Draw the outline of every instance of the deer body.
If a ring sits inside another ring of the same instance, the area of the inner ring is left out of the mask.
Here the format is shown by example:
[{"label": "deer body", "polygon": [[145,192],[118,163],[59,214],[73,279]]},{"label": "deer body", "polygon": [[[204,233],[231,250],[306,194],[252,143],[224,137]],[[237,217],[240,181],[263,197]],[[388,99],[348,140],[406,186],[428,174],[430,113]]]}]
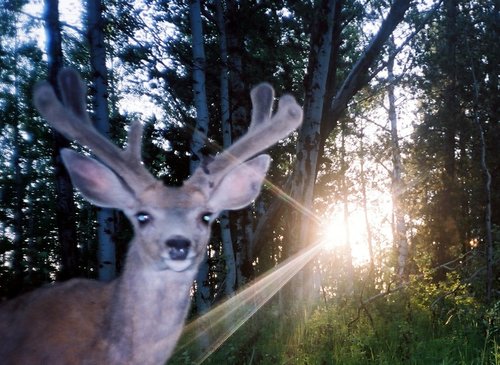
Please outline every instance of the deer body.
[{"label": "deer body", "polygon": [[[2,312],[15,310],[17,315],[4,318],[0,315],[2,338],[0,346],[0,353],[7,353],[2,359],[3,364],[163,364],[172,352],[183,327],[183,323],[189,307],[189,292],[195,273],[191,273],[191,281],[186,281],[185,276],[179,273],[165,273],[158,275],[147,270],[136,272],[129,278],[126,273],[114,282],[106,284],[88,280],[75,279],[38,290],[7,303],[1,308]],[[16,328],[30,328],[20,336],[16,332]]]},{"label": "deer body", "polygon": [[121,209],[132,223],[135,234],[128,251],[123,274],[109,284],[88,280],[76,279],[42,288],[0,305],[0,361],[4,364],[132,364],[163,364],[170,356],[181,333],[190,303],[190,291],[200,263],[204,259],[212,222],[221,210],[242,208],[247,205],[258,195],[270,162],[269,155],[253,156],[286,136],[300,125],[303,113],[292,97],[284,96],[280,101],[278,112],[271,118],[273,91],[269,85],[264,84],[252,90],[253,114],[249,132],[227,150],[201,165],[181,187],[166,187],[149,173],[142,164],[140,156],[142,129],[139,123],[131,124],[127,148],[123,150],[114,145],[96,131],[86,113],[85,94],[82,82],[75,71],[66,68],[59,74],[59,83],[64,103],[59,102],[49,84],[42,84],[35,90],[35,104],[41,113],[55,129],[81,144],[90,148],[103,163],[69,150],[61,150],[62,158],[74,184],[87,200],[99,206]]},{"label": "deer body", "polygon": [[110,301],[112,284],[106,284],[88,280],[74,279],[67,282],[48,286],[37,290],[5,303],[0,306],[0,352],[2,364],[81,364],[83,359],[88,358],[89,350],[89,338],[95,339],[101,325],[102,314]]}]

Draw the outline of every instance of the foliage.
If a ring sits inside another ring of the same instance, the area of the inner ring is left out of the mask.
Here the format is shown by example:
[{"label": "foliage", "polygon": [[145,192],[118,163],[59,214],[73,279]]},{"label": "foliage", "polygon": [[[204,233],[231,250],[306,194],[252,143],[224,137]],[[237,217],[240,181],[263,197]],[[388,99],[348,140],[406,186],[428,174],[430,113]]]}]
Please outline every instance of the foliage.
[{"label": "foliage", "polygon": [[[277,302],[267,305],[263,311],[250,320],[203,363],[210,364],[230,363],[271,365],[276,364],[386,364],[464,364],[499,364],[498,351],[499,302],[487,309],[482,308],[476,303],[458,298],[449,301],[439,310],[456,313],[452,317],[439,315],[428,306],[429,294],[421,295],[411,286],[403,291],[367,305],[360,313],[357,308],[360,303],[350,302],[340,306],[332,302],[317,307],[305,323],[298,320],[304,313],[290,313],[280,316]],[[183,355],[173,359],[173,364],[192,364],[188,350]]]}]

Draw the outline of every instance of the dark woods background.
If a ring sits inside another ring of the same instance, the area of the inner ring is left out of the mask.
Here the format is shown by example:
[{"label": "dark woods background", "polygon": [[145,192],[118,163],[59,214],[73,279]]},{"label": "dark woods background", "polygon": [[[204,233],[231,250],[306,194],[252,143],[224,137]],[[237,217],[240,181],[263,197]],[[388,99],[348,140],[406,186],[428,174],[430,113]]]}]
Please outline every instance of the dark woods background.
[{"label": "dark woods background", "polygon": [[[249,89],[262,80],[272,83],[278,94],[292,92],[304,106],[305,118],[301,131],[271,149],[273,161],[268,180],[295,199],[295,205],[269,185],[250,208],[222,215],[213,229],[208,258],[193,289],[193,316],[204,312],[262,274],[315,241],[328,225],[352,230],[362,230],[367,254],[359,261],[348,235],[338,232],[340,243],[309,265],[209,361],[230,363],[233,358],[243,363],[376,364],[500,364],[499,334],[500,182],[499,70],[500,2],[447,0],[435,2],[331,0],[309,1],[109,1],[3,1],[0,10],[0,198],[0,297],[7,298],[51,282],[77,276],[109,280],[119,274],[132,229],[119,212],[94,208],[72,191],[57,151],[69,142],[54,134],[34,110],[31,97],[34,84],[41,79],[52,80],[62,65],[77,68],[89,85],[89,108],[99,128],[118,144],[123,143],[129,121],[139,118],[145,125],[144,162],[166,184],[179,185],[204,155],[214,153],[246,132],[250,116]],[[317,226],[305,210],[313,212],[324,222]],[[293,323],[275,313],[292,313]],[[174,361],[189,363],[189,353]],[[362,219],[353,219],[353,210],[361,212]]]}]

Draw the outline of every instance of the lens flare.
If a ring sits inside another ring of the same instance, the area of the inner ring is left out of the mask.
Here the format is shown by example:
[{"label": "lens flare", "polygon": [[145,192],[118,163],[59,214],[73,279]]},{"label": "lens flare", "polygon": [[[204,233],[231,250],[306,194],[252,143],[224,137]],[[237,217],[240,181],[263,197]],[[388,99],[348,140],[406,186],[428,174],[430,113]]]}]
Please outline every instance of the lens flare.
[{"label": "lens flare", "polygon": [[186,326],[182,338],[174,354],[181,354],[188,349],[193,349],[195,344],[201,337],[208,338],[208,345],[207,349],[194,356],[193,364],[200,364],[214,352],[239,328],[297,273],[324,248],[320,242],[305,249],[294,256],[285,261],[233,297],[220,304],[204,315],[195,320]]}]

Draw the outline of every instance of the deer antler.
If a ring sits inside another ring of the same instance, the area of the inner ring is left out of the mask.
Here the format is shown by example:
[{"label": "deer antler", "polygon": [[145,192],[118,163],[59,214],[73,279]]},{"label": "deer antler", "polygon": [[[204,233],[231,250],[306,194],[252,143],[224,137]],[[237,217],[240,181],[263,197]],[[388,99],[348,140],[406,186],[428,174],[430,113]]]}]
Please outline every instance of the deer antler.
[{"label": "deer antler", "polygon": [[80,145],[89,147],[96,156],[122,178],[134,192],[141,192],[158,182],[142,164],[141,153],[142,125],[138,122],[132,123],[129,130],[127,148],[123,150],[114,145],[93,126],[86,109],[85,92],[85,87],[78,73],[71,69],[67,68],[60,71],[58,78],[58,82],[61,92],[63,103],[59,101],[51,85],[47,82],[40,83],[36,88],[34,94],[34,101],[37,108],[45,119],[57,130],[71,140],[77,141]]},{"label": "deer antler", "polygon": [[287,136],[301,124],[302,120],[302,109],[297,103],[294,97],[290,95],[285,95],[280,98],[277,112],[271,117],[274,94],[273,88],[268,83],[262,83],[255,87],[251,92],[251,98],[253,107],[251,124],[247,133],[237,141],[210,161],[200,166],[189,180],[191,182],[195,181],[199,184],[201,180],[207,180],[209,187],[216,186],[225,175],[229,171],[239,164],[246,161],[253,156],[266,149]]}]

